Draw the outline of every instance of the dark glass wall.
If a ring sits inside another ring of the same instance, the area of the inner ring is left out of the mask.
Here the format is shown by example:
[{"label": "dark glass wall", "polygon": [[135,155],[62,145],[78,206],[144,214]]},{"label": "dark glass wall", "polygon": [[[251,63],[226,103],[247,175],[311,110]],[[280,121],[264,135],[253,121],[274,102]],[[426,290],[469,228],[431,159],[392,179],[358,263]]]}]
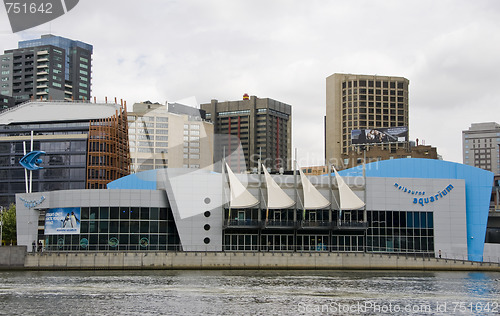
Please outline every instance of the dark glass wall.
[{"label": "dark glass wall", "polygon": [[81,213],[80,234],[66,235],[55,235],[39,236],[39,239],[45,239],[45,250],[50,251],[102,251],[125,250],[151,251],[158,250],[179,250],[180,243],[171,208],[143,207],[81,207]]},{"label": "dark glass wall", "polygon": [[74,189],[84,189],[86,179],[87,139],[80,136],[88,133],[88,122],[62,123],[0,126],[0,206],[6,206],[15,202],[15,194],[26,192],[25,175],[24,169],[18,162],[24,155],[23,141],[26,143],[26,152],[30,152],[30,134],[33,129],[34,135],[33,150],[40,150],[47,153],[40,157],[43,162],[39,165],[44,168],[32,172],[32,192],[37,192]]}]

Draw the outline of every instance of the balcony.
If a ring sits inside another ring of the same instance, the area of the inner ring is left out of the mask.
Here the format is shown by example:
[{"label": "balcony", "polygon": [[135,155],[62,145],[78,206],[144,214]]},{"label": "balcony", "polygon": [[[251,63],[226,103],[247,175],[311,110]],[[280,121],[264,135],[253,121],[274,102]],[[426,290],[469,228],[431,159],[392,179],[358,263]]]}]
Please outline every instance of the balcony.
[{"label": "balcony", "polygon": [[309,221],[305,220],[307,221],[301,221],[300,226],[301,228],[306,229],[327,229],[332,228],[335,224],[334,222],[324,221]]},{"label": "balcony", "polygon": [[368,222],[360,221],[339,221],[334,225],[333,229],[336,230],[367,230],[368,228]]},{"label": "balcony", "polygon": [[330,229],[338,231],[363,231],[368,229],[368,222],[358,221],[335,221],[331,222],[327,221],[292,221],[272,219],[258,221],[253,219],[236,219],[232,220],[225,220],[223,226],[224,229],[230,228],[241,229],[287,229],[310,230],[330,230]]},{"label": "balcony", "polygon": [[260,228],[261,226],[261,222],[257,220],[247,219],[236,219],[234,220],[226,220],[223,226],[225,228]]},{"label": "balcony", "polygon": [[273,219],[270,219],[266,222],[264,222],[264,228],[270,229],[274,228],[279,229],[284,229],[297,228],[298,226],[298,222],[292,221],[277,220]]}]

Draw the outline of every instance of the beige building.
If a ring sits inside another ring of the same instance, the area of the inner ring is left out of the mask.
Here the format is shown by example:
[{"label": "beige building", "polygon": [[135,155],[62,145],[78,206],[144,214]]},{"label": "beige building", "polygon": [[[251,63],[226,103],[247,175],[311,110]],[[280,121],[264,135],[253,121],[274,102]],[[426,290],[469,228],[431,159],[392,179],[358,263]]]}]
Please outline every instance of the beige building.
[{"label": "beige building", "polygon": [[175,103],[175,113],[169,112],[170,105],[153,104],[149,101],[142,103],[133,104],[133,111],[128,113],[129,127],[129,136],[132,165],[132,173],[153,169],[166,168],[207,168],[212,169],[213,157],[213,124],[204,120],[204,115],[197,109],[181,105]]},{"label": "beige building", "polygon": [[[401,77],[370,75],[340,74],[336,73],[326,78],[326,107],[325,130],[325,159],[339,168],[344,168],[344,160],[350,157],[352,151],[360,152],[359,146],[354,147],[351,143],[351,130],[356,129],[370,129],[409,126],[409,80]],[[391,153],[395,153],[400,148],[409,148],[408,142],[377,145]]]},{"label": "beige building", "polygon": [[[384,160],[407,158],[416,158],[437,159],[441,159],[437,152],[437,148],[429,145],[419,145],[417,146],[410,146],[410,148],[399,148],[393,151],[383,149],[377,146],[367,146],[366,153],[366,163]],[[347,155],[345,157],[343,163],[343,168],[352,168],[362,164],[364,156],[363,152],[352,151]]]}]

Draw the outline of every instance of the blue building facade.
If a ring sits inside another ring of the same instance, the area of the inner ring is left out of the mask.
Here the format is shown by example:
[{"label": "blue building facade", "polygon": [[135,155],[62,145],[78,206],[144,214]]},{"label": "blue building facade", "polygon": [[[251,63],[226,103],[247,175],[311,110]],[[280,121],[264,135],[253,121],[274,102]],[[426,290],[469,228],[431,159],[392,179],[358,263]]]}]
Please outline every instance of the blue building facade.
[{"label": "blue building facade", "polygon": [[[482,261],[490,200],[494,174],[488,171],[467,165],[446,161],[427,159],[411,158],[403,159],[387,160],[366,164],[366,177],[389,177],[431,179],[462,179],[465,181],[466,197],[466,212],[467,242],[468,256],[469,260]],[[342,176],[353,177],[359,177],[363,175],[363,166],[356,167],[339,172]]]}]

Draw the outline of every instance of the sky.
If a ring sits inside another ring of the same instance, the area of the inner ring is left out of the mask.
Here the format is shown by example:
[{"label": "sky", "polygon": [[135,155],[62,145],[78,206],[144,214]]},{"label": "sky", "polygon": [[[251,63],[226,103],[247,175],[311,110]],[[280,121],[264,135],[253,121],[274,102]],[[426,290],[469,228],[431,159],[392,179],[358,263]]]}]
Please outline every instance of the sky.
[{"label": "sky", "polygon": [[301,165],[321,165],[324,161],[324,131],[323,118],[326,112],[325,89],[326,77],[334,73],[346,73],[406,77],[410,82],[410,139],[436,147],[445,160],[462,163],[462,131],[468,129],[472,123],[500,121],[500,1],[492,0],[404,0],[308,0],[150,0],[146,1],[114,0],[80,0],[77,6],[63,16],[37,27],[13,34],[5,10],[0,8],[0,50],[16,48],[19,40],[34,39],[48,33],[93,44],[92,95],[102,102],[106,96],[126,100],[128,105],[147,100],[164,104],[194,96],[198,103],[208,103],[212,98],[220,101],[239,100],[246,93],[262,98],[270,98],[292,105],[292,142]]}]

